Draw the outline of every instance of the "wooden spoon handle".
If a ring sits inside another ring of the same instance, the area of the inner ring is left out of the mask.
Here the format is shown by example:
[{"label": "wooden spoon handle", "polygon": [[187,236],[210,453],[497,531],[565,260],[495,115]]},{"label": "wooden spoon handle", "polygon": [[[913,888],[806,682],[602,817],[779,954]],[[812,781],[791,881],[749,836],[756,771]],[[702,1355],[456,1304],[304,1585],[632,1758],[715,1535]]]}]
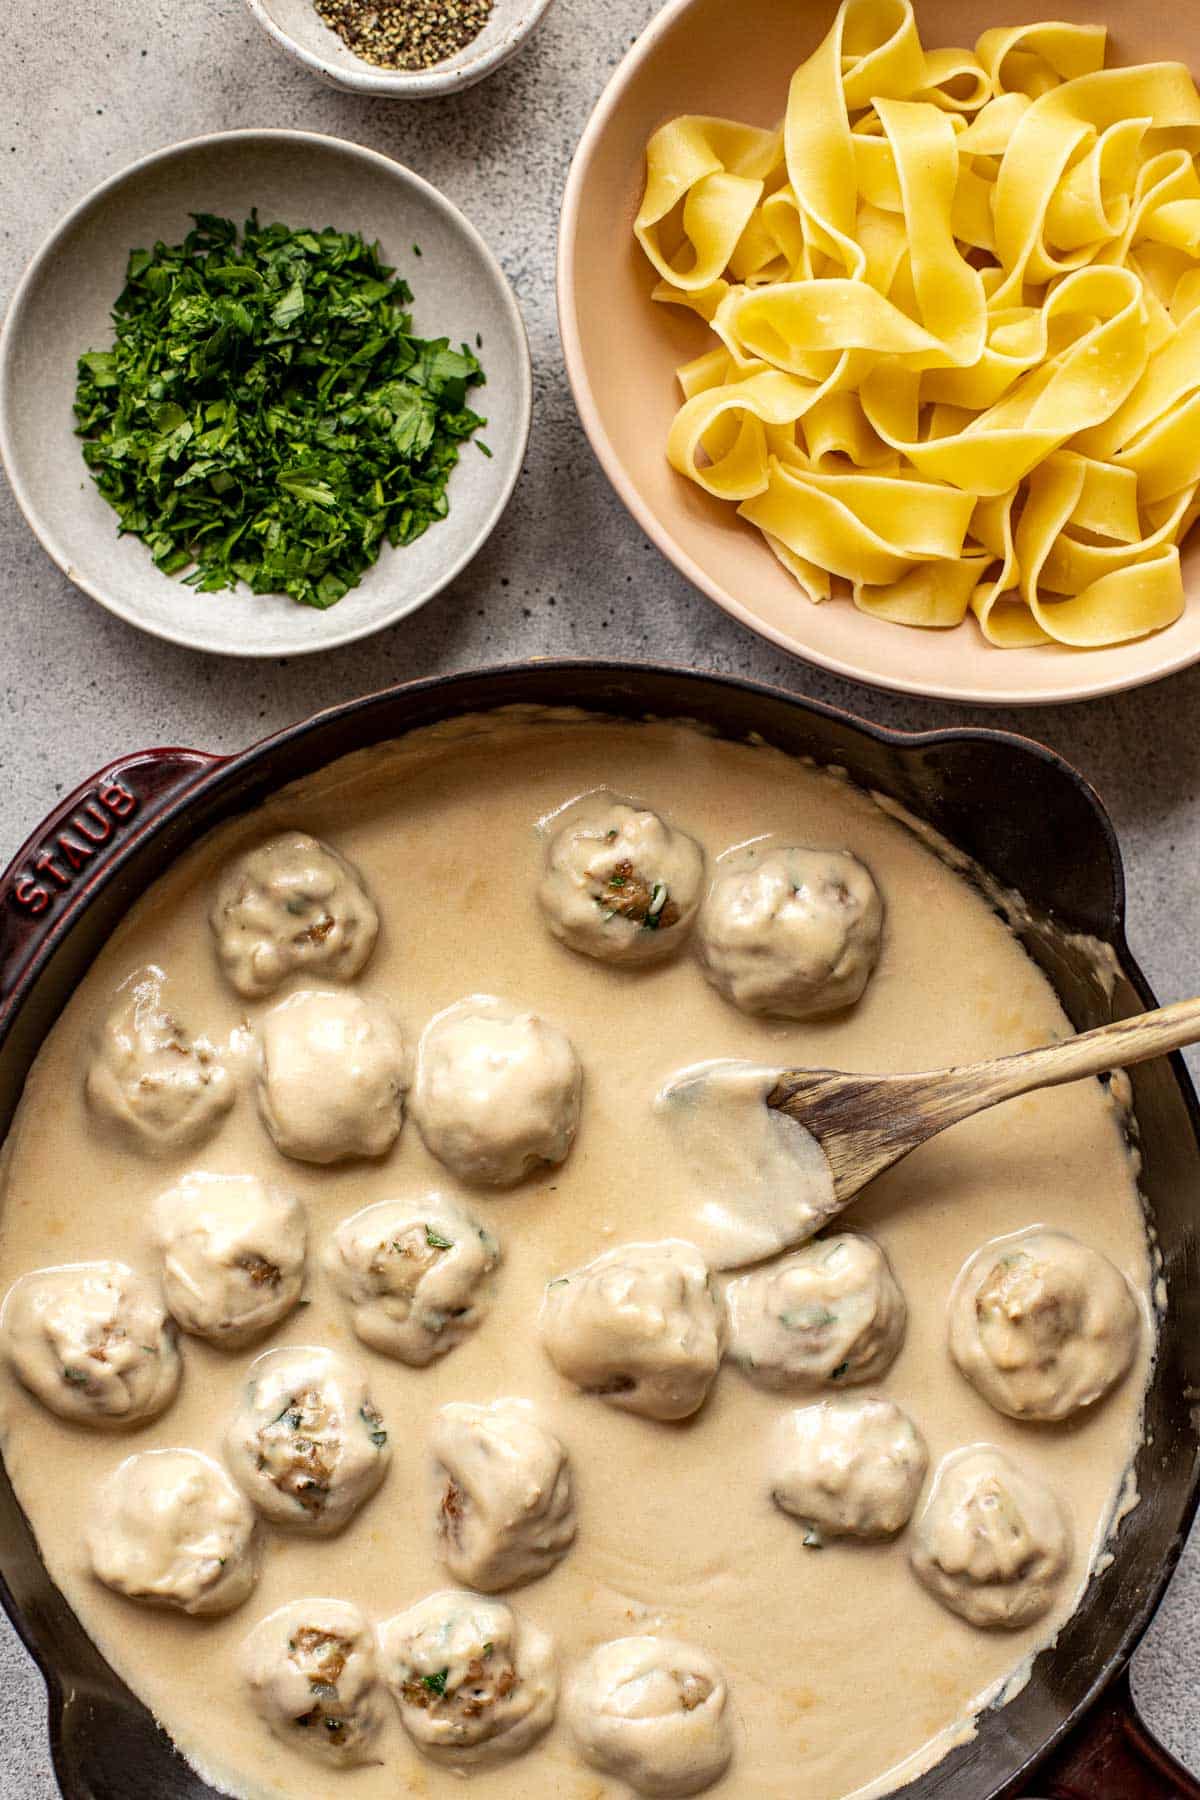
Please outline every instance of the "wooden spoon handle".
[{"label": "wooden spoon handle", "polygon": [[1200,1040],[1200,1001],[1198,997],[1107,1025],[1059,1043],[929,1077],[928,1114],[932,1130],[938,1130],[993,1105],[1028,1092],[1070,1082],[1146,1060]]}]

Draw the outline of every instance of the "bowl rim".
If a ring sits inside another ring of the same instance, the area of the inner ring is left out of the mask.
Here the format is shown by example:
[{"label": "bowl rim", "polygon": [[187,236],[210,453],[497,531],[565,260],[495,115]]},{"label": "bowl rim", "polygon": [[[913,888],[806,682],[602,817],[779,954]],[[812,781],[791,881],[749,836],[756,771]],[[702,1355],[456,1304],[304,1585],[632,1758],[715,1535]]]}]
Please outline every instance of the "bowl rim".
[{"label": "bowl rim", "polygon": [[344,67],[307,48],[281,26],[269,11],[264,0],[246,0],[249,12],[257,24],[282,51],[302,64],[309,72],[344,89],[375,97],[424,98],[457,92],[485,78],[510,57],[536,28],[554,0],[527,0],[527,9],[485,53],[471,58],[471,42],[452,58],[427,70],[386,70],[358,59],[361,66]]},{"label": "bowl rim", "polygon": [[[881,671],[866,672],[854,662],[811,645],[760,618],[752,607],[708,574],[658,516],[631,479],[601,419],[584,354],[573,276],[583,198],[595,152],[619,111],[631,78],[696,0],[667,0],[616,65],[593,107],[571,161],[561,202],[556,262],[556,290],[560,339],[568,380],[583,430],[607,479],[639,527],[687,581],[748,630],[796,658],[864,686],[923,699],[994,708],[1048,706],[1100,698],[1150,685],[1200,662],[1200,630],[1193,644],[1165,656],[1154,670],[1090,678],[1084,675],[1086,651],[1079,651],[1068,666],[1081,670],[1081,679],[1061,680],[1035,691],[1022,686],[911,679]],[[1168,643],[1170,627],[1158,637]]]},{"label": "bowl rim", "polygon": [[[0,328],[0,462],[20,512],[47,554],[72,584],[120,620],[146,634],[187,649],[244,660],[315,655],[346,646],[394,626],[424,607],[458,576],[488,540],[508,506],[524,464],[532,425],[533,383],[528,333],[517,299],[499,261],[475,225],[444,193],[407,165],[375,149],[330,134],[294,128],[245,127],[200,134],[145,153],[89,190],[57,221],[28,262],[14,290]],[[509,471],[496,495],[459,552],[441,567],[426,587],[379,618],[350,623],[317,640],[280,649],[251,643],[232,644],[224,639],[146,621],[137,608],[78,571],[54,527],[42,517],[25,483],[9,424],[14,350],[35,283],[53,263],[63,239],[93,208],[128,181],[157,166],[181,159],[216,145],[238,143],[249,146],[263,141],[315,145],[366,163],[399,184],[417,190],[469,245],[487,272],[514,338],[517,429]]]}]

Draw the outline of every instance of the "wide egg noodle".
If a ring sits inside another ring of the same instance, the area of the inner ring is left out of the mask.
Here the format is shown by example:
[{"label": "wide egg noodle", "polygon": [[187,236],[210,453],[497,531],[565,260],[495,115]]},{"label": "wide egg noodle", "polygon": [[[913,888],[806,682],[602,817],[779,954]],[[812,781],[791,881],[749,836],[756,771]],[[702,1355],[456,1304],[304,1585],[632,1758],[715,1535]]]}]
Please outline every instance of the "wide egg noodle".
[{"label": "wide egg noodle", "polygon": [[1186,67],[1170,62],[1106,69],[1103,27],[1049,22],[987,30],[972,49],[922,47],[911,0],[844,0],[824,43],[793,73],[783,125],[772,131],[711,118],[679,117],[653,135],[637,237],[659,274],[654,299],[687,306],[713,330],[715,346],[679,371],[684,398],[666,443],[671,465],[760,530],[772,552],[813,603],[847,587],[864,613],[909,626],[949,629],[973,614],[988,641],[1001,647],[1114,645],[1170,625],[1185,604],[1178,547],[1200,510],[1200,95]]}]

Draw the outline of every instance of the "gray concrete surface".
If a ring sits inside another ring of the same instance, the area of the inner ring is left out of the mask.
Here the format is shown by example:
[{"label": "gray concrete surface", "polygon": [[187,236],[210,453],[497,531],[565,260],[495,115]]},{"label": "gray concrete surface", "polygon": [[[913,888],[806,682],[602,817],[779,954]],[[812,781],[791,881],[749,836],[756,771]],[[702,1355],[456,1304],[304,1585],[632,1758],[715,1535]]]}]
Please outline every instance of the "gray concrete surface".
[{"label": "gray concrete surface", "polygon": [[[635,530],[600,475],[576,421],[558,353],[552,285],[556,211],[570,153],[609,70],[654,11],[654,0],[558,0],[533,46],[482,87],[449,102],[364,102],[321,87],[272,49],[236,0],[90,0],[86,6],[27,0],[11,5],[0,71],[0,294],[7,298],[22,267],[56,217],[91,186],[145,151],[206,130],[248,125],[300,126],[339,134],[393,154],[438,184],[469,213],[504,262],[526,314],[536,369],[536,421],[527,465],[507,520],[468,573],[422,614],[382,637],[327,657],[271,666],[210,661],[136,635],[72,589],[35,544],[6,491],[0,494],[0,862],[60,795],[116,753],[163,741],[231,750],[317,708],[403,678],[526,654],[623,654],[760,677],[904,727],[979,721],[986,715],[892,699],[822,675],[762,645],[690,590]],[[1079,764],[1110,803],[1127,853],[1133,947],[1164,998],[1200,991],[1200,668],[1138,694],[1071,709],[986,718],[1045,739]],[[1200,1770],[1200,1543],[1193,1543],[1136,1665],[1136,1691],[1148,1722],[1176,1752]],[[42,1685],[7,1626],[0,1624],[0,1798],[51,1800],[57,1791],[44,1750]]]}]

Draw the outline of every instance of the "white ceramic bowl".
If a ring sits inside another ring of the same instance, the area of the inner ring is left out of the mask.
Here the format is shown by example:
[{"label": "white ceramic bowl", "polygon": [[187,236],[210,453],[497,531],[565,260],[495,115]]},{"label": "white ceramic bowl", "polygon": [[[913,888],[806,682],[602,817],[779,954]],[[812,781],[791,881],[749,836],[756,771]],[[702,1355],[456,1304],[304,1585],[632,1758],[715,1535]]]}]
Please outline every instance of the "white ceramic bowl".
[{"label": "white ceramic bowl", "polygon": [[[98,187],[69,213],[31,262],[15,294],[0,336],[0,451],[17,503],[49,554],[75,584],[119,617],[163,639],[214,653],[259,657],[313,653],[365,637],[413,613],[454,578],[486,541],[505,509],[523,462],[532,409],[531,367],[522,318],[503,272],[478,233],[454,206],[418,175],[372,150],[325,136],[284,130],[227,132],[195,139],[152,154]],[[414,329],[474,346],[478,334],[487,383],[474,391],[473,404],[489,421],[481,436],[493,453],[489,460],[472,441],[464,445],[449,485],[450,515],[405,549],[387,546],[356,588],[324,613],[278,595],[258,597],[245,588],[205,596],[156,569],[139,538],[117,536],[116,515],[98,493],[84,464],[72,414],[77,357],[112,342],[110,310],[123,284],[126,257],[133,247],[181,241],[196,210],[243,220],[256,205],[263,220],[360,230],[409,281],[414,293]]]},{"label": "white ceramic bowl", "polygon": [[455,93],[476,84],[515,54],[539,24],[553,0],[494,0],[493,11],[482,32],[453,57],[427,70],[409,72],[379,68],[354,55],[318,15],[311,0],[246,0],[253,18],[279,47],[317,77],[334,86],[377,97],[420,99]]},{"label": "white ceramic bowl", "polygon": [[[1096,697],[1150,682],[1200,661],[1200,526],[1192,531],[1183,555],[1187,610],[1170,628],[1135,642],[1090,651],[1058,645],[1006,651],[990,647],[970,619],[954,631],[917,630],[866,617],[845,600],[812,606],[772,556],[758,532],[668,466],[664,447],[679,400],[674,369],[713,343],[705,326],[675,309],[651,304],[655,273],[635,242],[632,228],[644,182],[646,140],[664,121],[680,113],[715,114],[772,126],[782,114],[791,70],[823,39],[837,0],[671,0],[621,62],[598,102],[573,161],[562,206],[558,267],[559,318],[566,365],[583,426],[609,479],[642,530],[691,582],[736,619],[782,648],[844,676],[906,693],[975,704],[1034,705]],[[1183,58],[1200,74],[1200,6],[1150,7],[1134,0],[994,0],[918,0],[922,36],[930,46],[971,42],[986,26],[1048,17],[1109,25],[1115,62]]]}]

